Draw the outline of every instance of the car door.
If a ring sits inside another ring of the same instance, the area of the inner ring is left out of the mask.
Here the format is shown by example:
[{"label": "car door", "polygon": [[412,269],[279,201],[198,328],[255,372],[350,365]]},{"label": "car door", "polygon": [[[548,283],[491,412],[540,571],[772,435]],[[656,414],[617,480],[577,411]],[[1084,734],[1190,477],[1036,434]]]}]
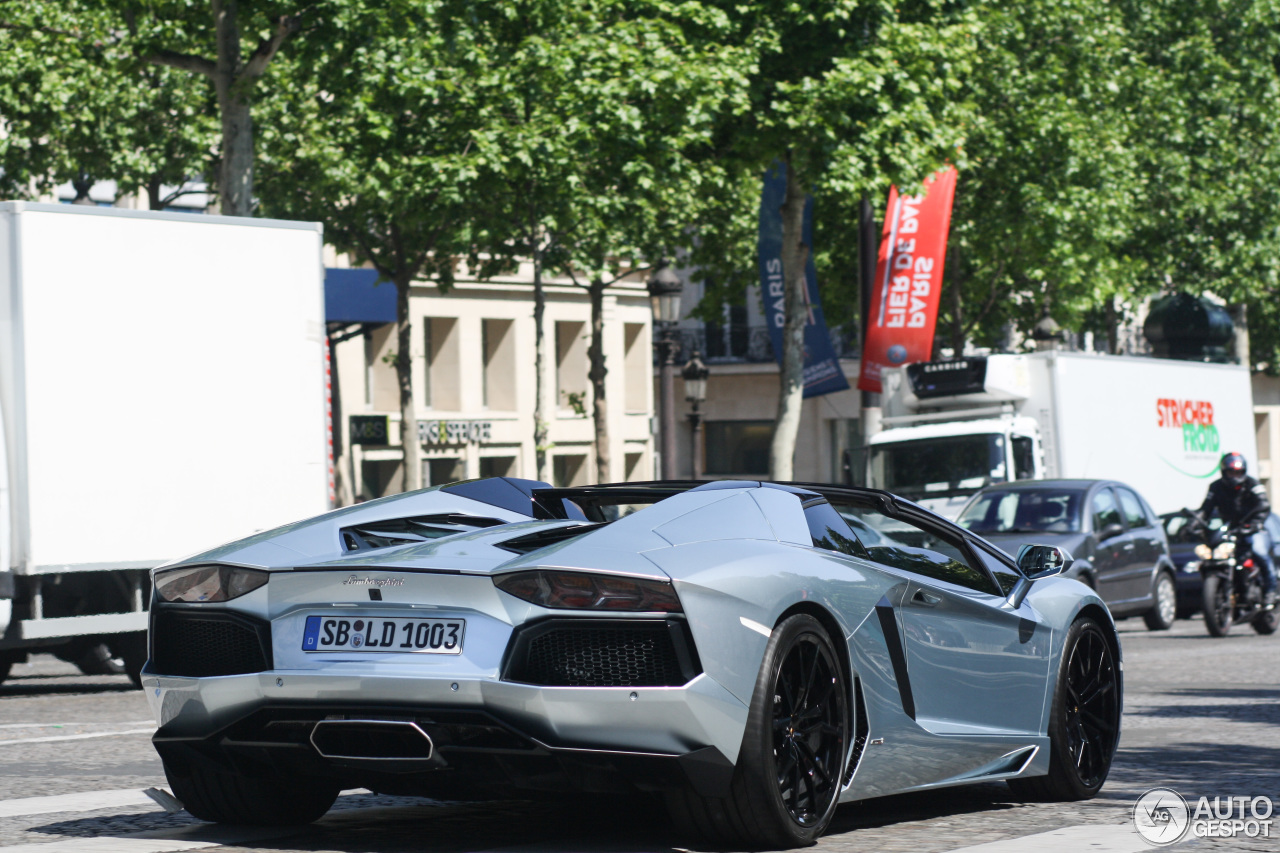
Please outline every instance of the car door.
[{"label": "car door", "polygon": [[1112,488],[1117,496],[1129,539],[1133,547],[1126,551],[1130,558],[1124,569],[1120,584],[1126,599],[1133,600],[1150,598],[1153,588],[1154,570],[1165,550],[1163,540],[1155,521],[1149,517],[1140,498],[1129,488],[1117,485]]},{"label": "car door", "polygon": [[[1094,552],[1091,560],[1094,572],[1095,586],[1099,595],[1108,605],[1123,601],[1127,596],[1124,585],[1128,568],[1132,560],[1133,543],[1125,531],[1118,501],[1110,486],[1101,486],[1090,497],[1089,509],[1094,545]],[[1105,530],[1117,528],[1121,531],[1115,535],[1104,538]]]},{"label": "car door", "polygon": [[[867,503],[834,502],[835,508],[848,525],[839,537],[828,533],[835,525],[823,519],[821,506],[805,507],[816,546],[876,562],[906,580],[902,599],[894,602],[901,625],[908,691],[913,699],[910,714],[925,728],[938,733],[972,734],[1005,732],[1034,733],[1039,730],[1048,676],[1051,630],[1025,601],[1017,610],[1009,607],[1006,596],[1013,586],[1003,589],[965,535],[944,522],[912,513],[887,515]],[[1004,577],[1018,577],[1007,556],[993,547],[984,557],[1004,567]],[[858,540],[847,547],[848,535]]]},{"label": "car door", "polygon": [[[1022,735],[1040,730],[1051,646],[1051,629],[1028,603],[1011,609],[1006,596],[987,570],[981,557],[958,536],[934,535],[926,539],[924,548],[913,549],[909,563],[911,579],[903,606],[906,664],[916,702],[918,723],[936,733],[1016,732]],[[999,560],[993,553],[987,559]]]}]

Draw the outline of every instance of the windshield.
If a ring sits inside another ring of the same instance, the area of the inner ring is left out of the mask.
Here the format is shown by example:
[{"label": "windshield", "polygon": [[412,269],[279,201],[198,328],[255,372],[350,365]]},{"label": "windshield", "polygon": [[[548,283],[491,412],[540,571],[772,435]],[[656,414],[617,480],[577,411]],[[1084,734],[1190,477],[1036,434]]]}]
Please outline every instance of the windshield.
[{"label": "windshield", "polygon": [[1006,477],[1002,436],[997,433],[923,439],[878,445],[869,448],[871,481],[879,488],[911,498],[942,496],[968,493],[995,482],[1004,482]]},{"label": "windshield", "polygon": [[977,533],[984,534],[1030,532],[1075,533],[1081,530],[1080,513],[1083,492],[1041,489],[1019,489],[984,493],[976,498],[962,513],[958,520],[958,524]]}]

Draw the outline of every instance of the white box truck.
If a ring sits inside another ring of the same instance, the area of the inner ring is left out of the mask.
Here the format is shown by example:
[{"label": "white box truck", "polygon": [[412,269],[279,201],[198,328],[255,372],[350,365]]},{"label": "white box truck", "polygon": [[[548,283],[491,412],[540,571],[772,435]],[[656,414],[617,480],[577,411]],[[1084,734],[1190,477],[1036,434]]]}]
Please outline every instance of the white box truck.
[{"label": "white box truck", "polygon": [[321,230],[318,224],[48,204],[0,202],[0,678],[32,651],[51,651],[88,669],[107,649],[134,676],[145,661],[149,569],[169,560],[326,510],[331,504]]},{"label": "white box truck", "polygon": [[987,484],[1022,479],[1069,478],[1117,479],[1136,488],[1159,514],[1200,504],[1225,452],[1238,451],[1258,470],[1250,375],[1245,367],[1151,358],[1051,351],[1028,354],[994,354],[907,365],[884,371],[884,430],[870,439],[867,450],[868,485],[902,494],[954,519],[972,494]]}]

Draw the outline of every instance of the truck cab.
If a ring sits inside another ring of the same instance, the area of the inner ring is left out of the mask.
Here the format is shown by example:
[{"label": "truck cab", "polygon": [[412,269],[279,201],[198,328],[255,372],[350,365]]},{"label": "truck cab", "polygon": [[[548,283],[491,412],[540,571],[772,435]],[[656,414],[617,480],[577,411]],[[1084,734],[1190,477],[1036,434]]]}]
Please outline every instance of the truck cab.
[{"label": "truck cab", "polygon": [[1024,355],[998,355],[919,363],[884,371],[884,431],[870,438],[867,450],[867,485],[901,494],[949,518],[955,518],[973,493],[990,484],[1046,476],[1040,425],[1035,418],[1021,413],[1029,395],[1029,375]]}]

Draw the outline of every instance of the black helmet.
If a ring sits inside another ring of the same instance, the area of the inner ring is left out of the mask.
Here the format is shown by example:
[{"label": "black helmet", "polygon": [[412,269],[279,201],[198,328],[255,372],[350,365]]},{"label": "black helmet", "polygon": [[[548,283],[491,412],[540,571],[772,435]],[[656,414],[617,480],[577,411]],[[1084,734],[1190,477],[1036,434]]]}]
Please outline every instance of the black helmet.
[{"label": "black helmet", "polygon": [[1247,468],[1246,459],[1239,453],[1232,452],[1224,455],[1220,463],[1220,470],[1223,477],[1234,483],[1240,483],[1245,479]]}]

